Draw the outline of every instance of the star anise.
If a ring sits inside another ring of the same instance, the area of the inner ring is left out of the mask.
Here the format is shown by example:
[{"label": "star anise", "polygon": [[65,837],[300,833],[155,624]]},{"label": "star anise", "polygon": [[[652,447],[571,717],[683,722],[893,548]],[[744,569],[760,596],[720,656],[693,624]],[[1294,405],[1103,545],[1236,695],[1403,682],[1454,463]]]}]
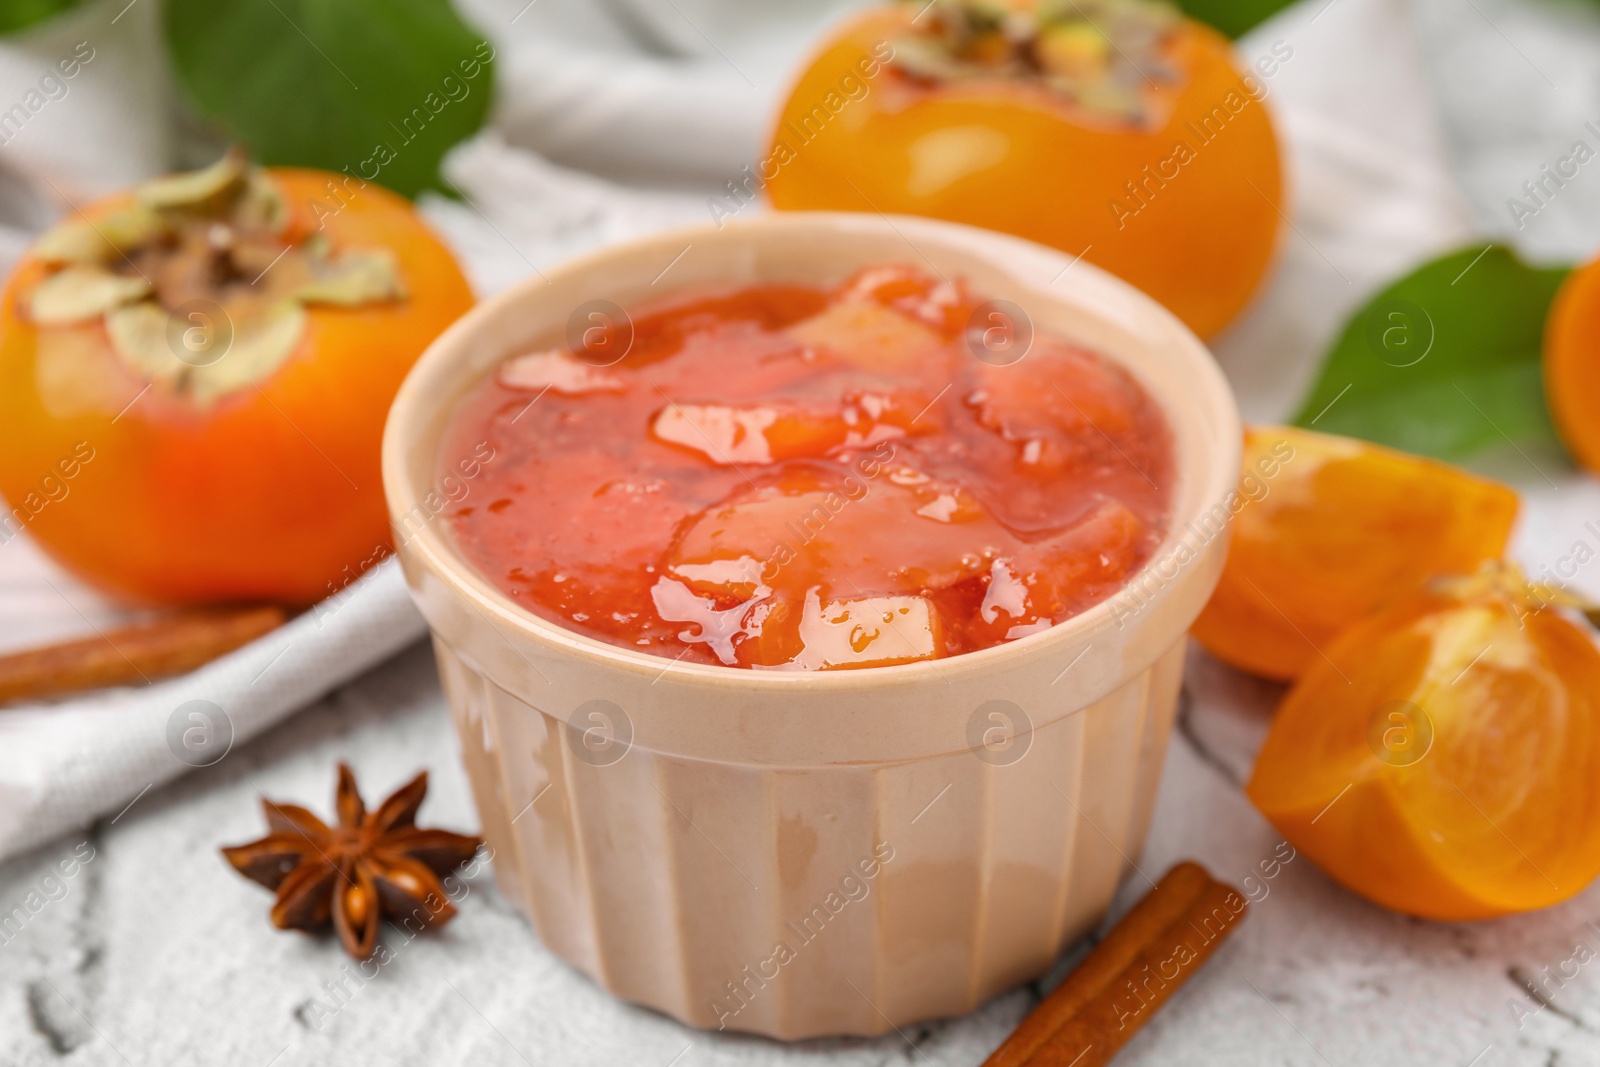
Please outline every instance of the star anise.
[{"label": "star anise", "polygon": [[270,833],[260,840],[220,850],[236,871],[277,893],[270,919],[278,928],[320,932],[332,922],[347,953],[358,959],[367,959],[375,950],[381,917],[388,916],[412,929],[442,925],[457,913],[441,880],[471,859],[482,842],[478,837],[415,827],[415,816],[427,790],[427,772],[423,772],[368,813],[349,767],[341,762],[336,799],[338,826],[332,829],[304,807],[262,799]]}]

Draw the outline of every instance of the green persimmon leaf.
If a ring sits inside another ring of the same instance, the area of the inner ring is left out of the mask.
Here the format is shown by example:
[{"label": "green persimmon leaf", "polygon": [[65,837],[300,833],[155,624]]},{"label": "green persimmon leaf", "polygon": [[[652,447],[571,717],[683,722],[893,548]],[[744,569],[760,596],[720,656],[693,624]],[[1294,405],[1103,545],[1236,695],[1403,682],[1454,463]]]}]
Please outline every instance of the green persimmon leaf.
[{"label": "green persimmon leaf", "polygon": [[166,35],[182,87],[195,105],[246,145],[259,162],[349,171],[411,197],[427,188],[440,188],[439,164],[446,150],[481,127],[490,107],[493,49],[458,17],[448,0],[167,0],[164,11]]},{"label": "green persimmon leaf", "polygon": [[82,4],[85,0],[0,0],[0,35],[18,32]]},{"label": "green persimmon leaf", "polygon": [[1297,425],[1358,438],[1449,461],[1459,461],[1491,445],[1559,444],[1544,401],[1541,370],[1541,345],[1546,312],[1568,268],[1537,268],[1524,263],[1509,248],[1476,246],[1445,255],[1391,284],[1354,315],[1328,353],[1316,383],[1292,421]]},{"label": "green persimmon leaf", "polygon": [[1232,38],[1237,38],[1289,5],[1294,0],[1178,0],[1178,5],[1192,18],[1209,24]]}]

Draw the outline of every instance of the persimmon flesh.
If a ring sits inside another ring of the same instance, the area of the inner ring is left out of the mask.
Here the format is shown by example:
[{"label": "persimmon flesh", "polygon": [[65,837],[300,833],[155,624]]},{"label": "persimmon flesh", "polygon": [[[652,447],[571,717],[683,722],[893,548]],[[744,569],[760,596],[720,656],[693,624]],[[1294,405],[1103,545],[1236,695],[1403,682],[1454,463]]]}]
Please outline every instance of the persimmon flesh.
[{"label": "persimmon flesh", "polygon": [[1465,572],[1503,553],[1517,509],[1517,495],[1507,487],[1438,462],[1348,438],[1285,427],[1260,427],[1247,430],[1238,508],[1229,556],[1217,589],[1191,630],[1210,653],[1238,668],[1270,678],[1292,680],[1322,660],[1322,651],[1341,632],[1436,574]]},{"label": "persimmon flesh", "polygon": [[1336,880],[1379,905],[1437,921],[1480,919],[1548,906],[1580,892],[1600,870],[1600,717],[1600,658],[1589,632],[1562,612],[1557,595],[1527,585],[1515,570],[1493,562],[1472,576],[1434,582],[1344,633],[1308,670],[1281,703],[1246,790],[1251,800],[1291,842]]}]

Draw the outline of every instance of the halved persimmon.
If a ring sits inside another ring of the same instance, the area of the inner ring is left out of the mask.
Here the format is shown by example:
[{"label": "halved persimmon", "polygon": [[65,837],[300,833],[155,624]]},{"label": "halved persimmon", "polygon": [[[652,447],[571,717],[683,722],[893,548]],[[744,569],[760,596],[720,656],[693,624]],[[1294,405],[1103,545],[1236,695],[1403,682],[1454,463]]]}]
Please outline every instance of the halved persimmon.
[{"label": "halved persimmon", "polygon": [[1317,657],[1280,706],[1247,788],[1250,799],[1293,844],[1339,882],[1376,903],[1420,917],[1443,920],[1479,919],[1548,906],[1579,892],[1600,872],[1600,656],[1588,631],[1565,616],[1548,593],[1528,586],[1514,568],[1490,562],[1472,576],[1436,581],[1348,631]]},{"label": "halved persimmon", "polygon": [[1547,315],[1543,351],[1543,375],[1545,394],[1560,436],[1575,458],[1591,472],[1600,472],[1600,422],[1594,415],[1600,408],[1600,258],[1572,271],[1561,285]]},{"label": "halved persimmon", "polygon": [[466,280],[450,253],[403,198],[359,179],[310,170],[258,169],[236,152],[203,171],[160,178],[85,208],[40,237],[15,270],[0,302],[0,489],[10,506],[0,541],[26,530],[60,563],[101,588],[133,600],[164,604],[254,599],[306,604],[336,590],[389,551],[389,530],[379,471],[380,440],[388,408],[405,374],[426,345],[473,302]]},{"label": "halved persimmon", "polygon": [[1243,75],[1224,36],[1156,0],[914,0],[873,10],[842,28],[801,75],[780,113],[758,176],[776,207],[916,214],[966,223],[1034,239],[1104,267],[1156,297],[1202,336],[1218,332],[1244,308],[1269,266],[1281,220],[1282,186],[1278,146],[1260,82]]},{"label": "halved persimmon", "polygon": [[1210,653],[1238,668],[1270,678],[1291,680],[1319,661],[1321,650],[1341,631],[1436,574],[1466,572],[1502,554],[1517,511],[1517,498],[1512,489],[1445,464],[1352,439],[1283,427],[1247,429],[1238,509],[1229,556],[1217,589],[1191,630]]}]

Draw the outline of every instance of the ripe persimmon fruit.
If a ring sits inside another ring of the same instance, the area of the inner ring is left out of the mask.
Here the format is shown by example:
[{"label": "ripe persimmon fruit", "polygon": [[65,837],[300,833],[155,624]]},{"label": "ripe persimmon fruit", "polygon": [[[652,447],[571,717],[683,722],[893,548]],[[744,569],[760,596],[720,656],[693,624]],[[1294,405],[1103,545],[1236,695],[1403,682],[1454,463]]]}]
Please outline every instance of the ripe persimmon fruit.
[{"label": "ripe persimmon fruit", "polygon": [[1346,631],[1313,662],[1279,707],[1246,790],[1251,800],[1285,837],[1335,879],[1374,903],[1438,921],[1478,919],[1549,906],[1582,890],[1600,869],[1600,655],[1587,628],[1567,617],[1553,592],[1529,586],[1514,567],[1492,562],[1470,576],[1437,580]]},{"label": "ripe persimmon fruit", "polygon": [[14,270],[0,306],[0,489],[9,505],[0,539],[25,530],[58,562],[98,587],[132,601],[170,604],[249,600],[309,603],[335,590],[388,551],[389,531],[380,478],[379,445],[387,410],[405,374],[426,345],[473,302],[467,282],[451,255],[404,199],[369,183],[314,170],[254,168],[236,152],[206,170],[160,178],[85,208],[42,235]]},{"label": "ripe persimmon fruit", "polygon": [[1546,398],[1560,436],[1576,459],[1588,470],[1600,473],[1600,422],[1594,415],[1600,407],[1600,258],[1572,271],[1561,285],[1547,315],[1543,351],[1543,375]]},{"label": "ripe persimmon fruit", "polygon": [[1230,551],[1219,585],[1191,631],[1210,653],[1240,669],[1270,678],[1292,680],[1322,660],[1320,651],[1342,631],[1438,573],[1464,573],[1503,553],[1517,510],[1517,495],[1508,487],[1439,462],[1352,439],[1286,427],[1254,427],[1246,430],[1240,498]]},{"label": "ripe persimmon fruit", "polygon": [[1243,309],[1269,266],[1282,216],[1281,161],[1262,82],[1242,75],[1226,37],[1154,0],[920,0],[876,9],[842,27],[804,71],[782,108],[758,176],[776,207],[916,214],[957,221],[1022,236],[1079,255],[1147,291],[1203,336],[1217,333]]}]

